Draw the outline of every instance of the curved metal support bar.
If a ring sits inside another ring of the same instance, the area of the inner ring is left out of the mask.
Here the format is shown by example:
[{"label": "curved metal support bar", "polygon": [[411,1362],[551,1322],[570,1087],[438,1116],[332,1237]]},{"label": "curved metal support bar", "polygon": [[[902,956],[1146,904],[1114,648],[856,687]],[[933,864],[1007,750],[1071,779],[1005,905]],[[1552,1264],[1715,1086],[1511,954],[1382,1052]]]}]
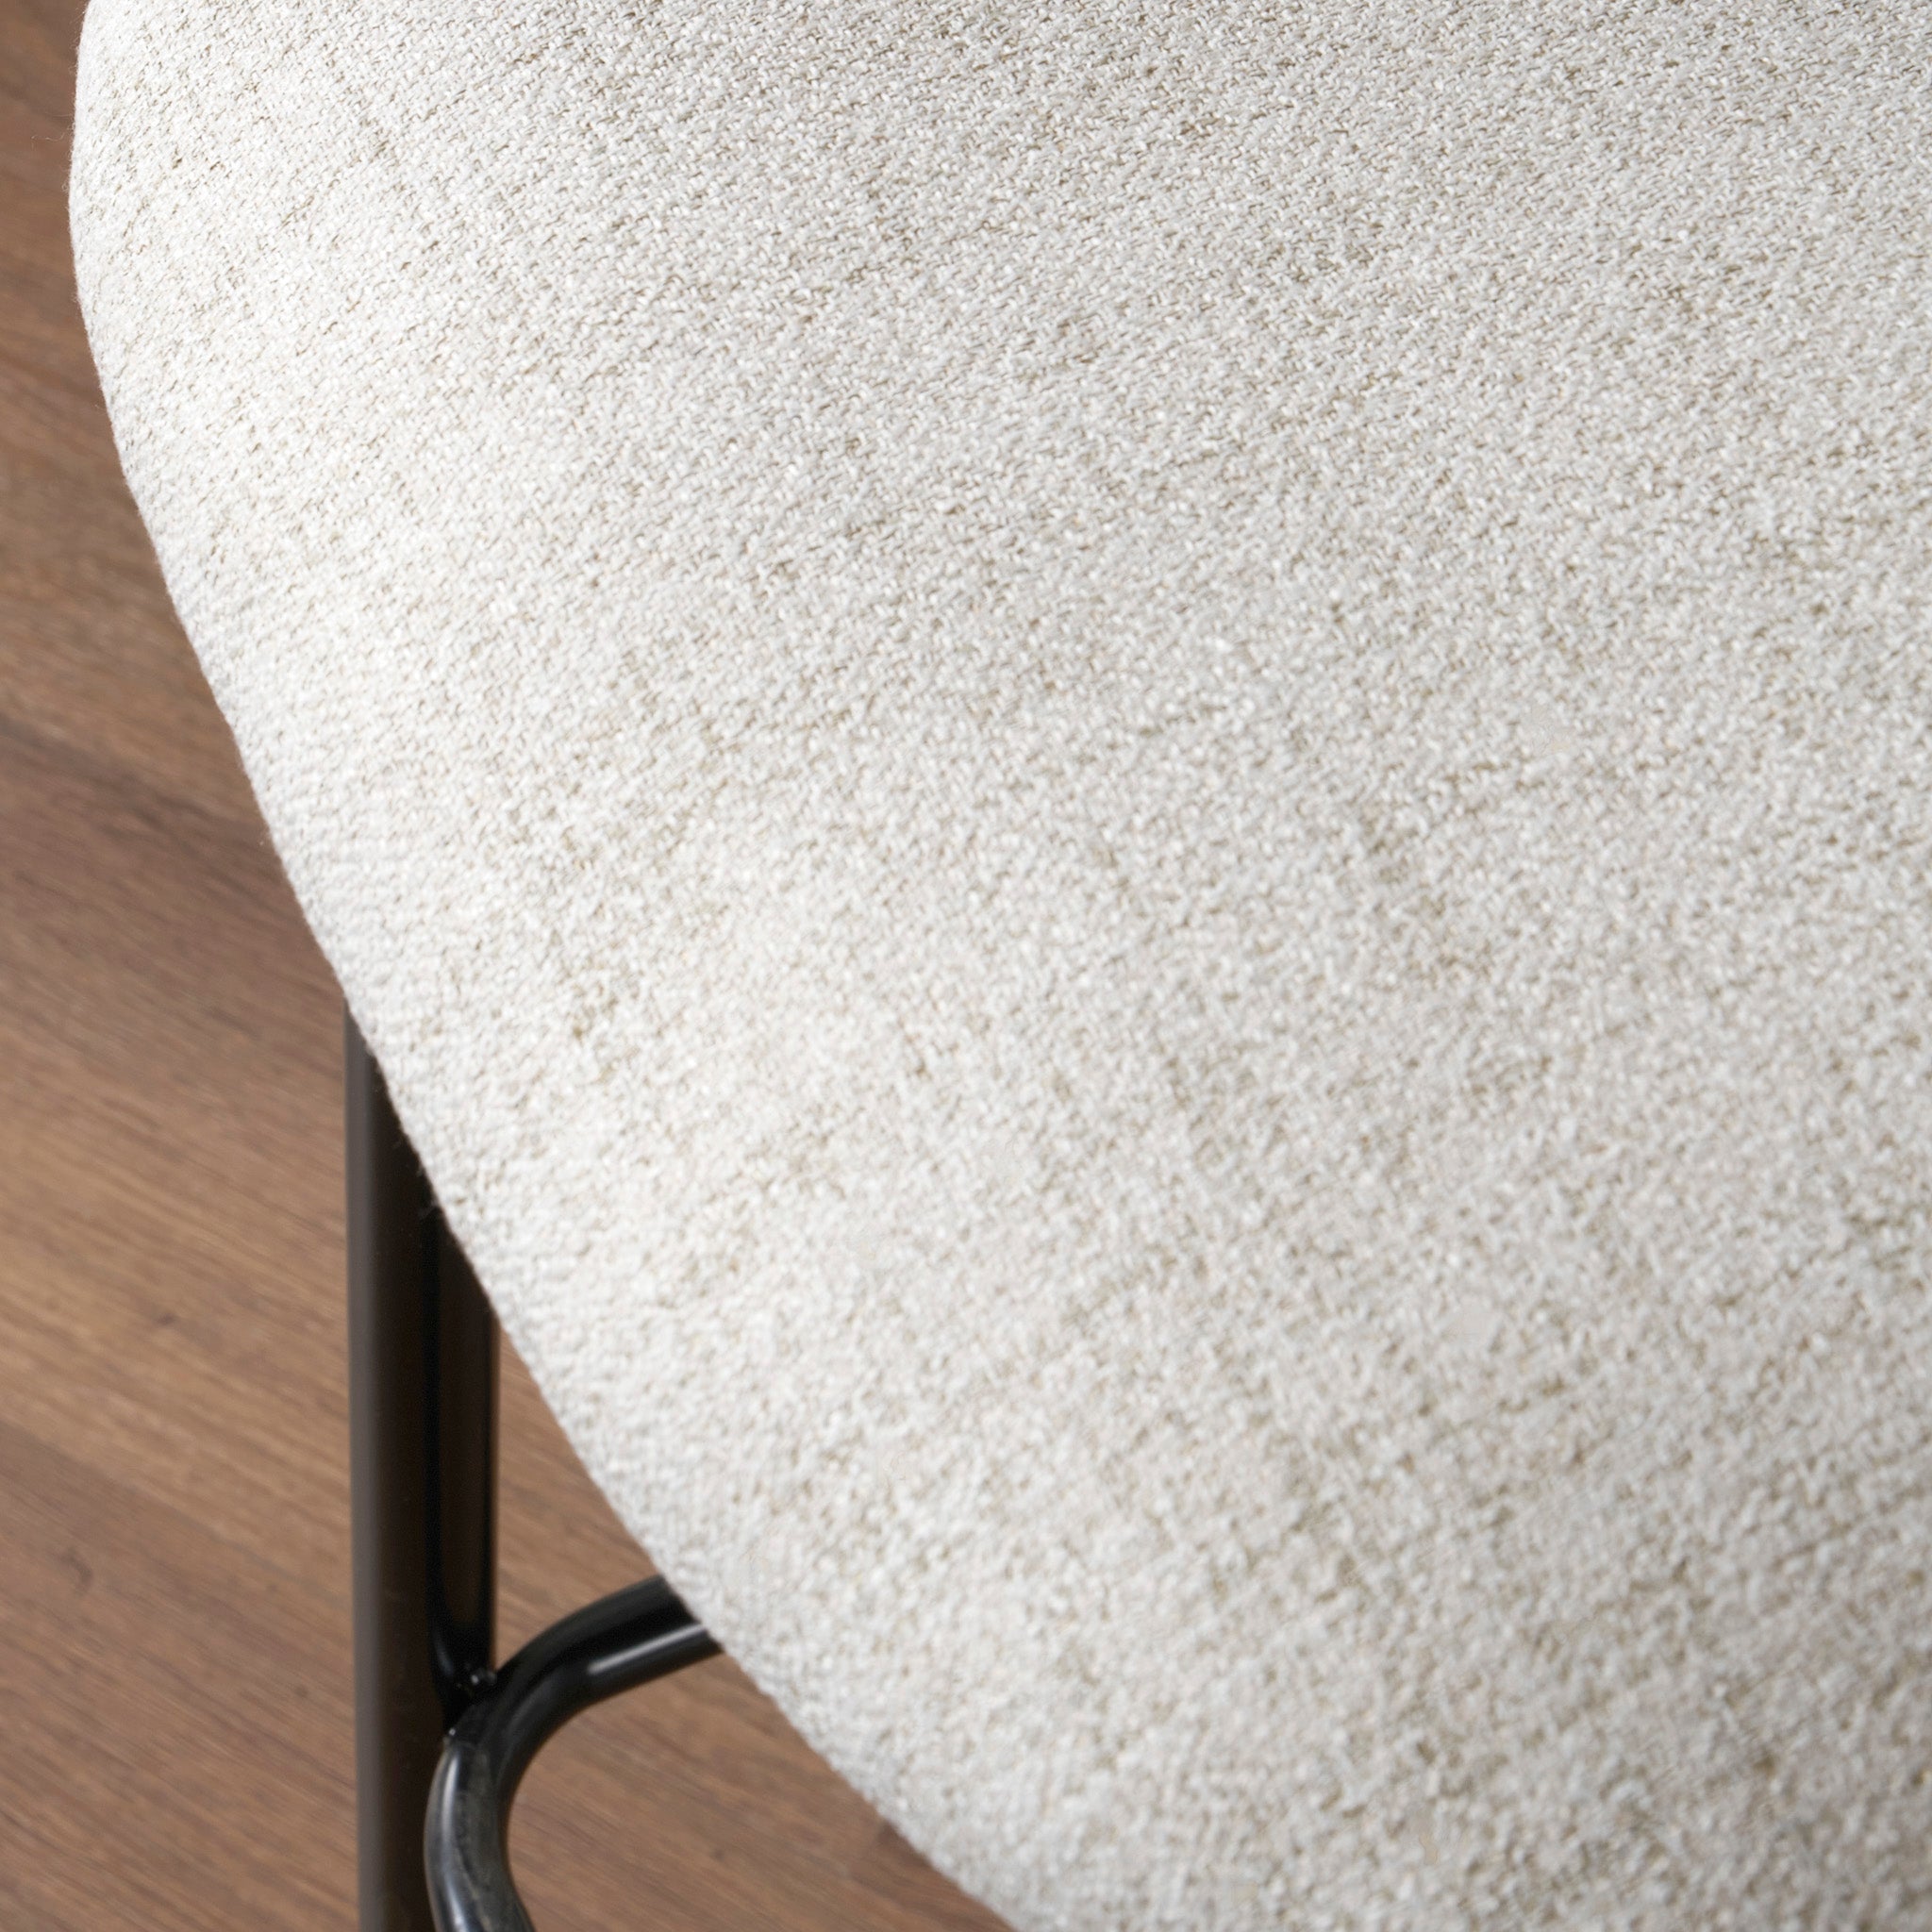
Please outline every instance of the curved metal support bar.
[{"label": "curved metal support bar", "polygon": [[719,1647],[660,1579],[653,1578],[602,1599],[541,1632],[494,1674],[459,1719],[449,1738],[431,1787],[425,1833],[425,1860],[432,1907],[439,1932],[535,1932],[510,1879],[507,1850],[508,1815],[518,1784],[538,1748],[571,1717],[601,1700],[719,1654]]}]

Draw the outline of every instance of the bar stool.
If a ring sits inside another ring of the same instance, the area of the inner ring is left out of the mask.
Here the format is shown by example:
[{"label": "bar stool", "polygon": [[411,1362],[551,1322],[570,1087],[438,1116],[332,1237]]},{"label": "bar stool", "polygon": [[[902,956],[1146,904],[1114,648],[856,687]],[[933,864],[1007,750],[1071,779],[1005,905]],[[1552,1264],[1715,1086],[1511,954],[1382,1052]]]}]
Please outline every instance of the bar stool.
[{"label": "bar stool", "polygon": [[[883,1815],[1020,1932],[1257,1932],[1270,1927],[1932,1925],[1932,14],[1921,8],[1336,0],[1243,5],[559,0],[530,10],[94,0],[83,41],[73,196],[79,290],[128,477],[275,842],[348,1001],[364,1931],[520,1927],[501,1820],[528,1755],[575,1707],[724,1646]],[[584,1612],[498,1671],[491,1651],[495,1321],[664,1579]]]}]

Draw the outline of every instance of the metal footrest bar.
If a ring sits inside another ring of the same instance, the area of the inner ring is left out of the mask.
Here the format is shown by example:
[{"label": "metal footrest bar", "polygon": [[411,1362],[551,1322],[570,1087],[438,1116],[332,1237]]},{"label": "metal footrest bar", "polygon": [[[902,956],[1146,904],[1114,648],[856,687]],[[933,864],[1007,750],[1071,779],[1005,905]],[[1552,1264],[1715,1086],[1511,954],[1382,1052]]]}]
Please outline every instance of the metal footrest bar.
[{"label": "metal footrest bar", "polygon": [[432,1782],[425,1828],[425,1861],[432,1910],[439,1932],[534,1932],[510,1877],[507,1850],[508,1815],[518,1784],[538,1748],[570,1718],[596,1702],[719,1654],[717,1645],[661,1580],[652,1578],[594,1603],[541,1633],[494,1674],[456,1723]]}]

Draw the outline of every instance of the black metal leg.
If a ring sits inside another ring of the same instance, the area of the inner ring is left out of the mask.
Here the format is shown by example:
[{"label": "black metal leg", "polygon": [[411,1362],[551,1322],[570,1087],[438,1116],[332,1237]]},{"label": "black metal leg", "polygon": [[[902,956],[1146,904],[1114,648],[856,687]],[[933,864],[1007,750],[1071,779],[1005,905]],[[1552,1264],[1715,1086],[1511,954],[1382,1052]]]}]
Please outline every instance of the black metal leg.
[{"label": "black metal leg", "polygon": [[449,1231],[419,1161],[391,1108],[384,1078],[351,1019],[344,1022],[359,1932],[530,1932],[508,1872],[506,1842],[509,1806],[531,1756],[556,1729],[589,1704],[717,1654],[717,1646],[663,1582],[653,1578],[591,1606],[543,1632],[493,1674],[498,1331],[492,1311]]},{"label": "black metal leg", "polygon": [[424,1866],[424,1819],[446,1734],[489,1678],[494,1624],[497,1328],[492,1312],[446,1227],[420,1165],[391,1108],[383,1076],[351,1019],[345,1028],[349,1292],[349,1385],[352,1479],[359,1932],[434,1932]]}]

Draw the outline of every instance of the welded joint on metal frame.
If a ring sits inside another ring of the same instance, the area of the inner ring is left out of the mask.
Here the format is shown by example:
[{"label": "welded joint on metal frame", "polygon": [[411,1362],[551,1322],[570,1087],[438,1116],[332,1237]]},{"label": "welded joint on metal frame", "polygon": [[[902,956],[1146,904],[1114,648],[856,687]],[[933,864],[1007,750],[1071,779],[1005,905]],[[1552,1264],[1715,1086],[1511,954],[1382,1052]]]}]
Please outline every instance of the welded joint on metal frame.
[{"label": "welded joint on metal frame", "polygon": [[652,1578],[600,1600],[545,1630],[510,1659],[456,1724],[432,1784],[425,1824],[425,1859],[430,1900],[439,1932],[534,1932],[510,1878],[507,1843],[509,1812],[518,1785],[537,1751],[567,1720],[593,1704],[719,1654],[719,1647],[661,1579]]}]

